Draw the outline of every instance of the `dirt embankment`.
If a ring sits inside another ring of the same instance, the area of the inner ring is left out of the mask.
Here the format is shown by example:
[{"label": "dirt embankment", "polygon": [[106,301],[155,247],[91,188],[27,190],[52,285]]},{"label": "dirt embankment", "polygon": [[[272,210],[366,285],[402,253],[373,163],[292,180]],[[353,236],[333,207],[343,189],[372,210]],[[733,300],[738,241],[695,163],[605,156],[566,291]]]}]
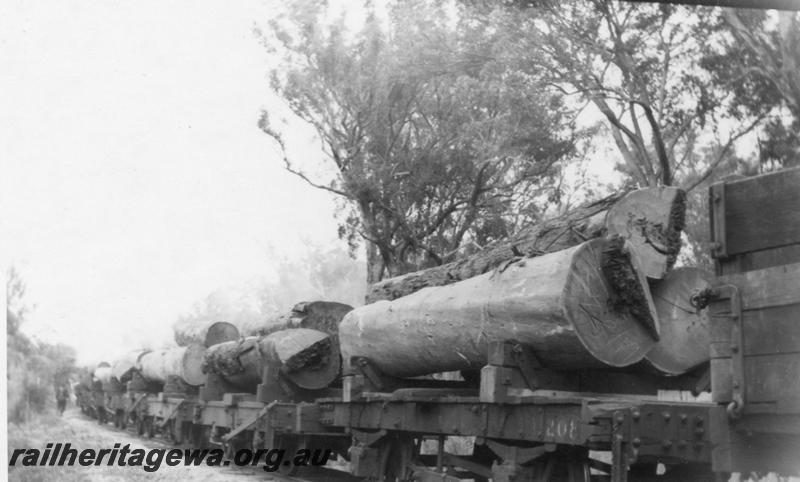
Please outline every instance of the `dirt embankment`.
[{"label": "dirt embankment", "polygon": [[[66,467],[21,467],[21,456],[14,467],[9,467],[9,480],[21,482],[47,482],[55,480],[71,482],[96,481],[100,482],[123,481],[186,481],[197,482],[257,480],[286,480],[275,474],[267,474],[259,467],[250,468],[212,467],[205,465],[189,467],[178,466],[170,467],[164,462],[156,472],[147,472],[140,466],[112,466],[104,465],[85,467],[80,466]],[[157,440],[143,440],[127,432],[117,431],[110,426],[99,426],[96,421],[86,418],[76,409],[66,411],[64,416],[47,415],[22,425],[8,424],[8,452],[9,460],[15,448],[33,448],[43,451],[48,443],[68,443],[80,452],[85,449],[111,449],[117,443],[123,446],[130,444],[129,450],[161,448],[169,450],[169,446]]]}]

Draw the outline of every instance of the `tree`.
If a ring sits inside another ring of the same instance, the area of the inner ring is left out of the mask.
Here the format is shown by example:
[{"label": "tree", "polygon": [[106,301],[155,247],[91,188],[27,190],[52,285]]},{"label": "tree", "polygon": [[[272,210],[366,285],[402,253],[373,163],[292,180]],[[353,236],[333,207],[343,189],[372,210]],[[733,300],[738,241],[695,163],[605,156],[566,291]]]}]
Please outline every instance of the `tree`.
[{"label": "tree", "polygon": [[715,82],[728,88],[733,94],[730,110],[731,116],[737,119],[754,116],[768,118],[759,136],[759,160],[763,170],[800,164],[800,14],[796,12],[769,12],[750,10],[723,9],[708,27],[717,33],[718,41],[708,46],[708,52],[704,59],[704,67],[713,74]]},{"label": "tree", "polygon": [[31,307],[25,301],[26,286],[24,280],[16,268],[12,267],[7,271],[7,305],[8,419],[13,422],[21,422],[30,418],[33,414],[43,412],[54,402],[54,391],[60,384],[67,383],[75,369],[76,354],[74,348],[61,344],[55,345],[33,341],[20,330]]},{"label": "tree", "polygon": [[296,116],[313,126],[322,143],[326,159],[336,167],[336,178],[322,181],[313,178],[289,156],[284,134],[265,111],[258,125],[279,145],[285,168],[315,187],[339,195],[352,210],[341,225],[340,235],[353,242],[359,237],[367,241],[368,282],[451,260],[468,240],[482,245],[515,229],[507,215],[513,209],[534,217],[553,190],[548,182],[574,148],[575,133],[560,94],[541,91],[535,72],[510,69],[509,64],[495,61],[503,37],[489,29],[468,9],[430,1],[399,2],[390,6],[385,23],[369,8],[362,28],[352,33],[343,16],[328,22],[331,13],[322,2],[295,1],[285,16],[271,23],[263,35],[265,45],[284,56],[281,66],[273,72],[271,86]]}]

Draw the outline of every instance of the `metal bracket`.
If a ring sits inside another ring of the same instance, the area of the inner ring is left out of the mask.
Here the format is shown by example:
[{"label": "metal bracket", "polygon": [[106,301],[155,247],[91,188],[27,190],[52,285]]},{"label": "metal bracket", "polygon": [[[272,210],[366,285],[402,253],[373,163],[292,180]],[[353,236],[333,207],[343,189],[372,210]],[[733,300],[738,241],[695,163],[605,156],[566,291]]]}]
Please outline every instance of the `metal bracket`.
[{"label": "metal bracket", "polygon": [[175,406],[168,414],[167,416],[163,417],[163,421],[159,424],[159,428],[163,428],[170,421],[172,417],[181,407],[186,401],[185,398],[175,405]]},{"label": "metal bracket", "polygon": [[727,407],[728,415],[734,419],[738,419],[741,415],[746,403],[746,395],[744,361],[744,355],[742,317],[742,302],[739,290],[735,285],[727,284],[714,288],[714,297],[718,299],[729,299],[729,314],[721,315],[731,319],[730,334],[731,380],[731,388],[732,400]]},{"label": "metal bracket", "polygon": [[711,233],[711,256],[716,259],[728,257],[726,238],[726,220],[725,197],[725,183],[716,183],[711,186],[709,190],[710,197],[709,202],[712,228]]}]

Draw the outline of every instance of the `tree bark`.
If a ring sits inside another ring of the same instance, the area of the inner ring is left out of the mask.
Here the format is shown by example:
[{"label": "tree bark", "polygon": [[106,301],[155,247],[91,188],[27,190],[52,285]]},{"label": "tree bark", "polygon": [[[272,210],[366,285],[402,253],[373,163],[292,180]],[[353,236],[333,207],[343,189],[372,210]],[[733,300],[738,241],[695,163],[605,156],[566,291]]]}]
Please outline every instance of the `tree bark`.
[{"label": "tree bark", "polygon": [[197,344],[207,347],[221,343],[238,339],[240,335],[237,327],[230,323],[222,321],[198,322],[194,320],[187,320],[177,323],[173,327],[175,340],[178,346],[188,346],[193,344]]},{"label": "tree bark", "polygon": [[346,314],[353,309],[350,305],[336,302],[324,301],[298,302],[290,312],[279,317],[247,333],[250,336],[262,336],[282,330],[294,328],[304,328],[316,330],[332,335],[338,334],[338,324]]},{"label": "tree bark", "polygon": [[302,328],[296,328],[274,332],[262,337],[248,337],[241,340],[223,343],[209,348],[203,361],[202,368],[204,372],[217,374],[233,385],[242,389],[252,391],[263,379],[264,372],[271,368],[278,369],[289,380],[300,388],[315,390],[325,388],[337,378],[340,368],[338,345],[333,337],[320,331]]},{"label": "tree bark", "polygon": [[642,263],[642,269],[647,277],[653,279],[662,279],[674,264],[681,247],[681,235],[685,220],[685,192],[675,187],[652,187],[631,192],[609,209],[605,222],[608,235],[619,235],[631,242]]},{"label": "tree bark", "polygon": [[533,257],[573,247],[587,240],[609,234],[617,234],[632,240],[642,262],[647,276],[660,278],[673,263],[680,248],[680,233],[683,227],[685,207],[683,191],[675,188],[656,187],[641,189],[628,194],[620,193],[581,206],[559,217],[547,220],[526,228],[510,238],[500,241],[469,257],[439,266],[383,280],[370,286],[366,298],[367,303],[383,300],[393,300],[431,286],[443,286],[483,274],[513,259],[520,257]]},{"label": "tree bark", "polygon": [[147,382],[165,383],[169,377],[179,377],[189,385],[196,386],[205,384],[205,377],[201,369],[202,361],[206,348],[200,345],[195,344],[184,347],[178,347],[148,352],[139,357],[137,366],[138,371]]},{"label": "tree bark", "polygon": [[576,369],[607,366],[628,366],[641,360],[658,339],[655,309],[637,257],[630,244],[620,238],[608,239],[593,239],[573,248],[528,259],[512,261],[494,271],[445,286],[432,287],[392,301],[382,301],[356,308],[346,315],[339,328],[342,356],[347,365],[355,357],[366,357],[380,370],[392,376],[405,377],[455,370],[476,370],[486,364],[489,341],[515,341],[532,347],[543,364],[558,369]]},{"label": "tree bark", "polygon": [[709,360],[710,356],[709,348],[710,344],[709,325],[707,310],[699,310],[693,307],[691,300],[693,295],[709,287],[712,279],[711,274],[697,268],[683,267],[671,271],[664,279],[651,282],[653,299],[655,304],[660,326],[660,341],[646,354],[646,360],[654,367],[661,372],[674,375],[679,375]]}]

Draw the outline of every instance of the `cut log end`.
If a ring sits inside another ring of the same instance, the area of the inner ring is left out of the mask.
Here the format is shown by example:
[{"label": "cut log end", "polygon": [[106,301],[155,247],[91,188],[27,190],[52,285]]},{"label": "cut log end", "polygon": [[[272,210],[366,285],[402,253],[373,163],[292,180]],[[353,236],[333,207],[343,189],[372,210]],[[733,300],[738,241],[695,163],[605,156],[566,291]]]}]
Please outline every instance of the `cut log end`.
[{"label": "cut log end", "polygon": [[641,360],[654,345],[658,338],[657,318],[654,305],[644,276],[641,272],[636,253],[632,251],[629,243],[619,238],[595,240],[585,243],[575,256],[563,294],[565,310],[580,340],[593,356],[607,365],[618,367],[628,366]]},{"label": "cut log end", "polygon": [[681,235],[685,222],[686,196],[683,190],[672,187],[652,187],[631,192],[618,202],[607,212],[606,225],[609,235],[618,235],[630,241],[639,256],[643,271],[648,278],[660,279],[673,267],[681,247]]},{"label": "cut log end", "polygon": [[230,323],[222,321],[218,321],[209,326],[203,344],[206,348],[220,343],[236,340],[240,335],[238,328],[234,325]]},{"label": "cut log end", "polygon": [[619,313],[629,313],[650,332],[654,339],[658,340],[659,336],[658,325],[654,315],[653,304],[648,288],[639,271],[635,268],[631,251],[625,248],[625,241],[620,237],[611,237],[607,242],[602,254],[601,266],[603,274],[611,286],[610,296],[608,301],[612,308]]},{"label": "cut log end", "polygon": [[684,267],[673,270],[662,280],[654,281],[652,291],[661,329],[661,339],[646,356],[651,365],[663,373],[674,375],[682,374],[707,361],[710,356],[709,348],[710,342],[707,310],[698,310],[692,306],[691,299],[694,294],[709,287],[712,277],[709,273],[697,268]]},{"label": "cut log end", "polygon": [[181,361],[182,365],[182,377],[185,382],[190,385],[195,386],[203,385],[206,381],[206,377],[202,370],[202,364],[205,356],[206,348],[200,345],[195,344],[187,347]]},{"label": "cut log end", "polygon": [[341,366],[338,341],[336,337],[317,330],[298,328],[274,333],[264,338],[260,343],[261,350],[266,355],[268,360],[280,360],[283,374],[296,385],[301,388],[311,390],[317,390],[327,387],[338,377]]}]

